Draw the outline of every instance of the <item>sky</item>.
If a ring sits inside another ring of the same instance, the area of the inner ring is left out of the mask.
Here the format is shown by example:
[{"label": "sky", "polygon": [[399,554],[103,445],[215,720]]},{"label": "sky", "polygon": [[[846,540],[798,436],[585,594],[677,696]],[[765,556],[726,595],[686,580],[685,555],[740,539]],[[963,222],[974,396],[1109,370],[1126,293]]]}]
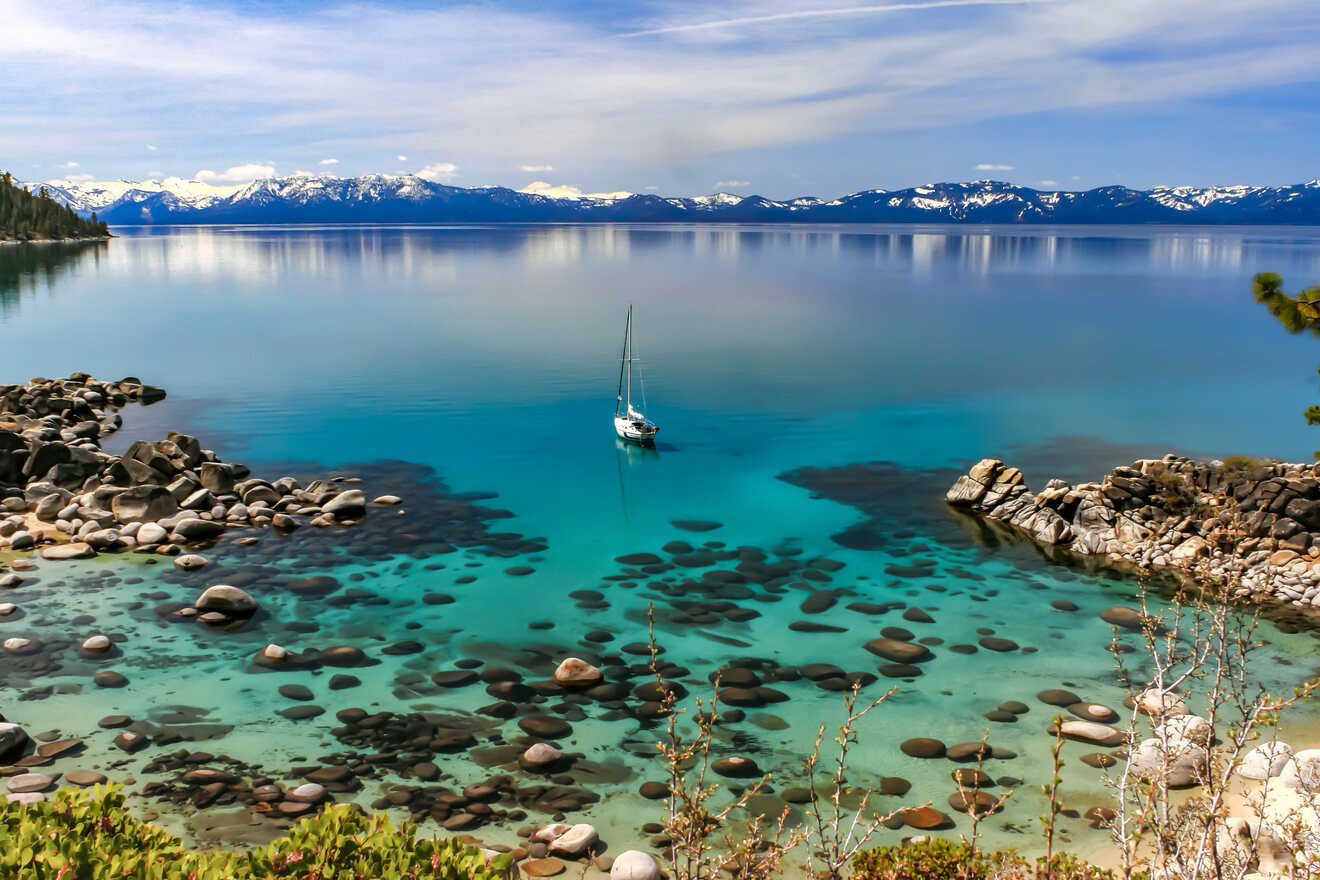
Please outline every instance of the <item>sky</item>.
[{"label": "sky", "polygon": [[177,176],[219,185],[293,174],[411,173],[460,186],[500,185],[552,194],[625,191],[688,195],[722,191],[782,198],[987,178],[1043,188],[1079,189],[1116,183],[1132,186],[1296,183],[1320,177],[1320,3],[1315,0],[734,0],[629,0],[434,2],[142,2],[138,0],[0,0],[0,165],[24,180],[139,180]]}]

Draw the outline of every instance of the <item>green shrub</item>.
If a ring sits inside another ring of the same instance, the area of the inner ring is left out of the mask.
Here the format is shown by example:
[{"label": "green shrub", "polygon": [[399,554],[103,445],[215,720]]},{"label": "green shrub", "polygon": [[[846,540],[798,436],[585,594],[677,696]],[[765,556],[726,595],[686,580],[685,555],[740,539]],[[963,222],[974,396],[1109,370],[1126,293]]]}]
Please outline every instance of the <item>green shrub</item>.
[{"label": "green shrub", "polygon": [[443,841],[417,836],[417,828],[409,822],[398,828],[382,813],[364,817],[348,805],[333,806],[293,827],[288,835],[263,848],[244,852],[187,850],[178,838],[127,813],[121,788],[112,785],[89,791],[59,791],[51,801],[26,807],[8,803],[0,812],[0,876],[38,880],[251,880],[259,878],[300,878],[307,880],[494,880],[507,874],[511,860],[503,855],[488,862],[480,851],[451,839]]},{"label": "green shrub", "polygon": [[1091,864],[1068,854],[1055,854],[1049,870],[1043,858],[1031,863],[1010,849],[987,853],[973,850],[967,843],[932,838],[893,846],[882,847],[861,852],[854,858],[852,880],[1044,880],[1115,880],[1109,870]]}]

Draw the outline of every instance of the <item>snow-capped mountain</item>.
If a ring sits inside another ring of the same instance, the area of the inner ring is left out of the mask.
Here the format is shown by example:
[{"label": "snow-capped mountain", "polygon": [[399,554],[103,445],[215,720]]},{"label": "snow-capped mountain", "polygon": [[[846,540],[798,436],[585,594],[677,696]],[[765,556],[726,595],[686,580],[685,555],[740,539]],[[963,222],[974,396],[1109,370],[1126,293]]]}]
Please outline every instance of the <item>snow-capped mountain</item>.
[{"label": "snow-capped mountain", "polygon": [[108,223],[126,225],[234,223],[415,222],[671,222],[675,221],[1013,223],[1099,224],[1119,223],[1222,224],[1320,224],[1320,180],[1289,186],[1160,187],[1145,191],[1115,185],[1082,191],[1039,190],[991,180],[931,184],[893,191],[867,190],[831,200],[803,197],[781,201],[722,193],[693,197],[669,197],[625,192],[554,197],[496,186],[461,188],[410,175],[372,174],[353,178],[298,176],[261,179],[245,185],[220,186],[177,178],[142,182],[54,182],[43,184],[54,199],[85,215],[95,212]]}]

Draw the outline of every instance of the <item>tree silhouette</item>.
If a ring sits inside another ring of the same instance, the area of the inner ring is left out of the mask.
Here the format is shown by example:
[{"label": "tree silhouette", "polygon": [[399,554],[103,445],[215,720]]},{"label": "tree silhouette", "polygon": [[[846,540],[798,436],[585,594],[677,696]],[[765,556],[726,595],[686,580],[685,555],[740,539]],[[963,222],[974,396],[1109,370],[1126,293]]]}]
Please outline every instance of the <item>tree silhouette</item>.
[{"label": "tree silhouette", "polygon": [[[1274,272],[1261,272],[1253,277],[1252,293],[1255,301],[1264,305],[1287,331],[1294,334],[1307,332],[1320,338],[1320,284],[1291,295],[1283,290],[1283,278]],[[1309,426],[1320,424],[1320,405],[1313,404],[1303,412]],[[1320,451],[1316,451],[1315,457],[1320,460]]]}]

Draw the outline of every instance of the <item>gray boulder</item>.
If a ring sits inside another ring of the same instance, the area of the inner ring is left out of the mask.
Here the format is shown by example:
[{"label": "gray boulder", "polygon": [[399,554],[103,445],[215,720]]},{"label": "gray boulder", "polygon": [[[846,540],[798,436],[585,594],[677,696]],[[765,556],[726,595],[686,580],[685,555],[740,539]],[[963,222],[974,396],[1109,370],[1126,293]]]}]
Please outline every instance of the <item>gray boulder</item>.
[{"label": "gray boulder", "polygon": [[226,494],[233,491],[235,480],[235,470],[231,465],[220,462],[202,462],[199,473],[202,486],[217,494]]},{"label": "gray boulder", "polygon": [[195,542],[209,540],[217,537],[224,533],[226,529],[222,523],[196,518],[186,518],[176,523],[173,528],[173,535],[187,542]]},{"label": "gray boulder", "polygon": [[136,521],[143,522],[154,521],[174,515],[178,510],[177,502],[167,489],[160,485],[143,485],[128,489],[114,497],[111,503],[113,512],[117,520],[123,523]]},{"label": "gray boulder", "polygon": [[194,607],[200,612],[215,611],[232,616],[249,616],[257,610],[258,604],[254,598],[242,589],[229,585],[219,584],[207,588],[194,603]]},{"label": "gray boulder", "polygon": [[20,725],[10,722],[0,722],[0,761],[8,762],[20,757],[29,741],[27,734]]},{"label": "gray boulder", "polygon": [[361,490],[351,489],[340,493],[323,505],[323,512],[332,516],[338,520],[357,518],[364,516],[366,512],[366,498]]}]

